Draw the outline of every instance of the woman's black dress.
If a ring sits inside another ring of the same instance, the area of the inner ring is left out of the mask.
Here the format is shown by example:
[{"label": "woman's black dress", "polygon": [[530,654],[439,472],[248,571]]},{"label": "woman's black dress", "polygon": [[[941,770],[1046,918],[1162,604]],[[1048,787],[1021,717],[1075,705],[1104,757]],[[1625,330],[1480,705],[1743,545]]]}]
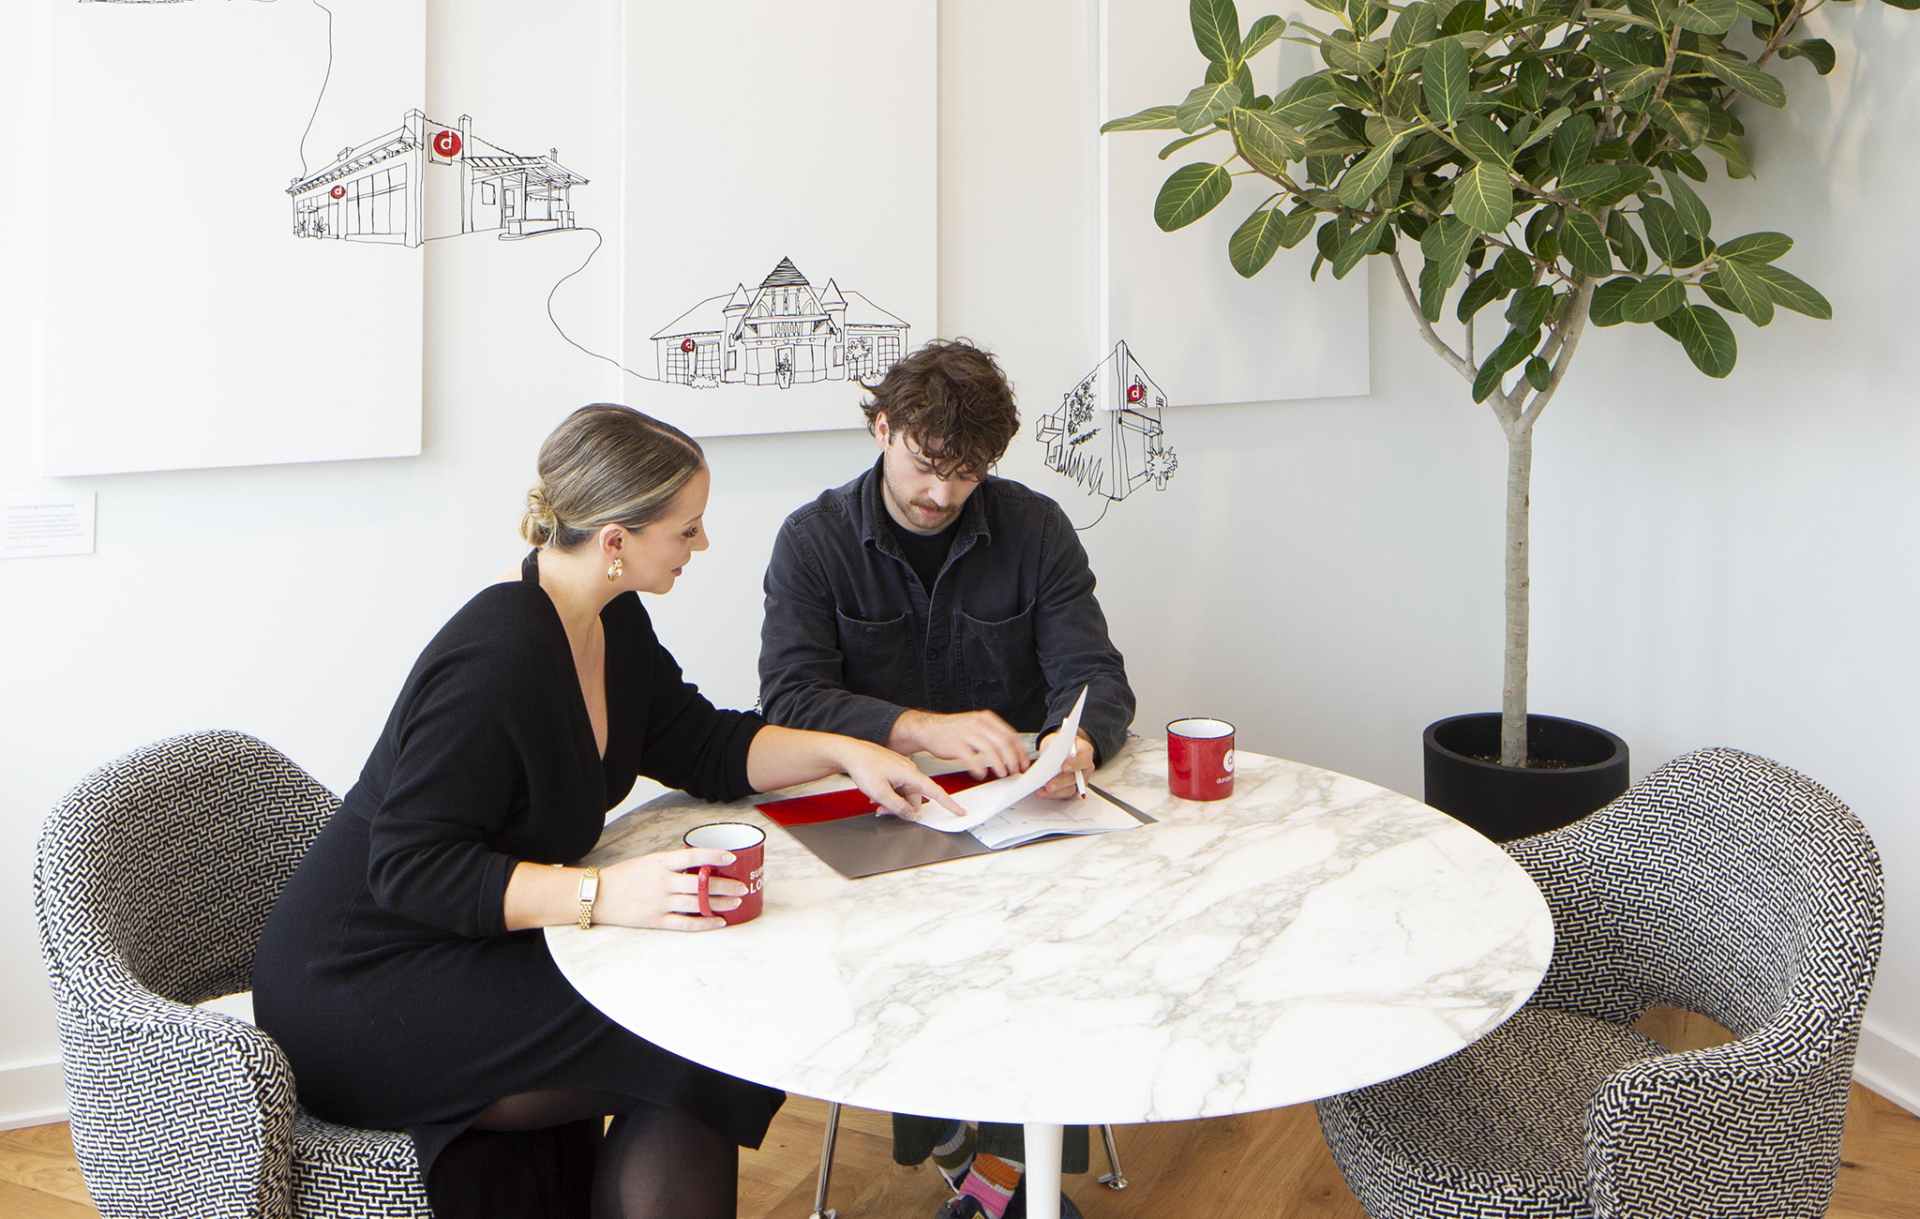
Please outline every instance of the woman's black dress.
[{"label": "woman's black dress", "polygon": [[559,973],[540,930],[506,931],[503,896],[515,862],[571,863],[594,847],[608,810],[627,795],[637,773],[716,801],[747,795],[747,748],[764,721],[751,714],[717,710],[682,676],[634,593],[618,596],[603,610],[608,726],[606,754],[599,756],[566,633],[529,555],[520,581],[482,590],[446,624],[417,661],[361,776],[291,879],[263,930],[255,961],[255,1016],[289,1056],[302,1104],[317,1117],[352,1126],[406,1130],[414,1138],[425,1176],[440,1153],[495,1099],[527,1090],[577,1089],[620,1093],[690,1112],[739,1145],[757,1148],[785,1095],[687,1061],[634,1035],[585,1002]]}]

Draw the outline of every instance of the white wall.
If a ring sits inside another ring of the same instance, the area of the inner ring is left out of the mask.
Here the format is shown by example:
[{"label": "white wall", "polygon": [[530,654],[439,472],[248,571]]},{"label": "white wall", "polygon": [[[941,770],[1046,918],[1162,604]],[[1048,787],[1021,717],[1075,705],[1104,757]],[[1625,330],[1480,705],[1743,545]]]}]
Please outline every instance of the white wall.
[{"label": "white wall", "polygon": [[[1793,113],[1749,115],[1761,180],[1703,190],[1725,232],[1780,228],[1800,241],[1787,263],[1834,301],[1832,324],[1786,315],[1763,333],[1737,322],[1743,359],[1725,383],[1699,377],[1665,336],[1634,326],[1591,334],[1578,373],[1541,426],[1535,485],[1535,709],[1605,723],[1634,746],[1636,775],[1696,745],[1735,744],[1803,768],[1857,808],[1881,846],[1889,880],[1888,943],[1862,1061],[1870,1083],[1920,1108],[1920,942],[1911,898],[1920,874],[1915,782],[1902,767],[1920,720],[1909,606],[1920,598],[1916,355],[1895,308],[1920,271],[1920,251],[1899,236],[1920,183],[1901,150],[1920,136],[1920,20],[1874,4],[1828,10],[1844,67],[1825,83],[1790,64]],[[29,857],[45,809],[92,765],[163,734],[217,724],[255,731],[339,789],[350,783],[413,654],[460,600],[519,554],[512,527],[539,437],[571,405],[619,391],[555,339],[522,364],[473,359],[546,324],[537,300],[496,301],[465,273],[429,262],[426,454],[418,460],[69,480],[101,495],[98,555],[0,563],[0,988],[13,997],[0,1013],[0,1120],[32,1110],[34,1092],[56,1050],[32,929]],[[1418,794],[1418,729],[1435,717],[1497,704],[1502,443],[1492,422],[1415,336],[1391,279],[1375,268],[1371,397],[1259,407],[1189,408],[1168,419],[1181,469],[1167,493],[1137,493],[1086,536],[1118,643],[1130,659],[1145,730],[1195,710],[1236,719],[1247,747],[1309,760]],[[942,6],[941,328],[996,348],[1033,418],[1095,364],[1088,28],[1081,5],[958,0]],[[762,561],[781,515],[858,470],[870,451],[863,432],[711,441],[714,545],[653,613],[686,668],[724,703],[752,701]],[[31,360],[36,297],[31,277],[0,304],[0,486],[38,478],[38,381]],[[1092,515],[1022,436],[1002,469]],[[0,71],[0,114],[45,133],[29,86]],[[451,45],[429,28],[439,86]]]}]

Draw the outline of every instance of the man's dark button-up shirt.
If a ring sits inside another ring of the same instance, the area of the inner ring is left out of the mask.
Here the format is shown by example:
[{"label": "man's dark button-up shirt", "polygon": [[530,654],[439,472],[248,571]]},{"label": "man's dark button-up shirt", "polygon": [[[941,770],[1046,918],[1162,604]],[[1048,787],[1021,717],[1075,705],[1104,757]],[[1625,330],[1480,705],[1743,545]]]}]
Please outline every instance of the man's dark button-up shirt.
[{"label": "man's dark button-up shirt", "polygon": [[1083,546],[1057,503],[1015,482],[989,477],[965,501],[948,555],[931,590],[915,575],[888,526],[878,461],[873,469],[791,514],[777,536],[768,570],[760,663],[762,711],[776,725],[840,733],[883,744],[904,709],[946,713],[991,709],[1019,731],[1047,732],[1061,725],[1083,685],[1089,689],[1081,723],[1103,762],[1120,748],[1136,707],[1120,654],[1110,641]]}]

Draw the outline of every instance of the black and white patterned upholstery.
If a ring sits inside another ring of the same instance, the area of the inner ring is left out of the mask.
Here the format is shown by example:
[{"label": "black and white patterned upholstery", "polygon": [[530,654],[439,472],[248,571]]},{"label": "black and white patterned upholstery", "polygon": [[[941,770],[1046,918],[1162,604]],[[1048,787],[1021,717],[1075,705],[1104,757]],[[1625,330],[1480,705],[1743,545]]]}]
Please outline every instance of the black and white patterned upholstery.
[{"label": "black and white patterned upholstery", "polygon": [[41,941],[56,1004],[75,1151],[93,1201],[104,1216],[381,1216],[390,1219],[431,1219],[413,1147],[404,1134],[348,1129],[316,1120],[298,1108],[290,1065],[270,1037],[247,1023],[190,1005],[251,988],[252,957],[260,930],[284,884],[339,801],[274,749],[242,733],[210,732],[172,738],[127,755],[89,776],[54,809],[40,840],[34,879]]},{"label": "black and white patterned upholstery", "polygon": [[[1534,999],[1510,1021],[1461,1053],[1405,1077],[1318,1102],[1322,1131],[1354,1194],[1376,1219],[1459,1216],[1666,1219],[1676,1216],[1824,1216],[1835,1181],[1848,1090],[1863,1014],[1881,948],[1883,893],[1879,855],[1859,820],[1829,792],[1787,767],[1738,751],[1711,748],[1677,758],[1594,815],[1562,829],[1504,845],[1538,882],[1554,915],[1557,949]],[[1707,1015],[1735,1035],[1727,1045],[1673,1055],[1627,1026],[1661,1003]]]}]

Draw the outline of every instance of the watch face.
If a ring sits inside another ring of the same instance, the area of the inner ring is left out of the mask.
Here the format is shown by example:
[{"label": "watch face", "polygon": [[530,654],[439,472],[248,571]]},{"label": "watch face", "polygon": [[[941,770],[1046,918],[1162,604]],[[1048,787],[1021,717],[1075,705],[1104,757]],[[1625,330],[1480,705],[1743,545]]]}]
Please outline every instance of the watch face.
[{"label": "watch face", "polygon": [[584,902],[589,902],[594,900],[597,894],[598,877],[588,877],[581,881],[579,892],[579,899]]}]

